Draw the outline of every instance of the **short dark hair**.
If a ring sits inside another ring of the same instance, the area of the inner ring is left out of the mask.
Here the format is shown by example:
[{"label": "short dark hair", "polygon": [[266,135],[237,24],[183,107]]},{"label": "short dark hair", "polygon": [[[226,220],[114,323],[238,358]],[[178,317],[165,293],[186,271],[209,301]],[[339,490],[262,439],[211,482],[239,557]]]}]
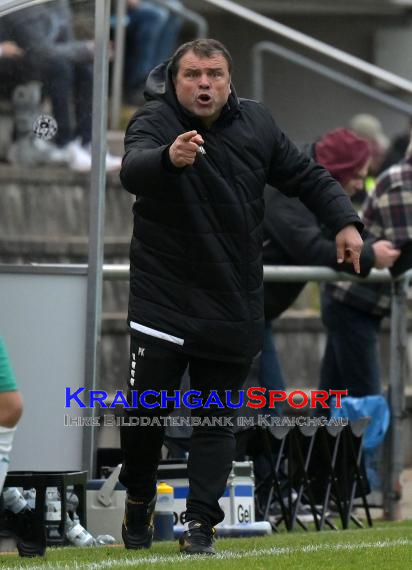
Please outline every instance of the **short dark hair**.
[{"label": "short dark hair", "polygon": [[217,40],[213,39],[197,39],[181,45],[175,52],[170,61],[170,69],[172,77],[175,78],[177,75],[181,58],[189,51],[193,51],[196,56],[203,58],[209,58],[216,54],[221,54],[227,61],[229,73],[232,74],[233,63],[231,55],[225,46]]}]

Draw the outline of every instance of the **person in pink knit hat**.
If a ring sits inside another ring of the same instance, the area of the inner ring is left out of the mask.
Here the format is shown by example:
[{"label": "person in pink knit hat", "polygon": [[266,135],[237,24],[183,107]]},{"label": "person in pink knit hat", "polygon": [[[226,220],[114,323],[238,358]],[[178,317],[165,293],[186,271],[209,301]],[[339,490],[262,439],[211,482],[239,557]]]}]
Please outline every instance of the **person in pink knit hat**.
[{"label": "person in pink knit hat", "polygon": [[355,194],[363,189],[364,180],[367,175],[371,157],[370,148],[368,142],[351,131],[344,128],[339,128],[327,133],[314,144],[314,156],[315,160],[327,169],[332,175],[344,188],[347,194],[352,198]]}]

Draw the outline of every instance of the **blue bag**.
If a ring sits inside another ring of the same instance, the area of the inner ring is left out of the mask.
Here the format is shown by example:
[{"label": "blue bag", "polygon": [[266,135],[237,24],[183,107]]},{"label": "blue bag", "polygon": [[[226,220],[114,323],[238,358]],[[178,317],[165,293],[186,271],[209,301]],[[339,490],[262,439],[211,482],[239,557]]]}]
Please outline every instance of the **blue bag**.
[{"label": "blue bag", "polygon": [[365,432],[363,443],[364,458],[366,471],[371,490],[381,491],[382,482],[379,473],[381,468],[380,464],[381,460],[380,453],[377,453],[377,448],[382,444],[389,425],[390,417],[390,411],[386,399],[381,395],[372,395],[361,397],[345,397],[341,399],[342,408],[336,409],[336,399],[332,397],[330,411],[331,417],[337,418],[342,417],[346,417],[351,421],[355,420],[362,417],[370,417],[370,421]]},{"label": "blue bag", "polygon": [[364,436],[363,446],[365,450],[374,449],[382,443],[385,435],[389,426],[390,412],[388,404],[384,396],[380,395],[372,395],[361,397],[343,397],[341,400],[342,408],[336,408],[336,398],[331,398],[330,414],[332,418],[348,417],[349,421],[359,419],[359,418],[369,416],[371,419]]}]

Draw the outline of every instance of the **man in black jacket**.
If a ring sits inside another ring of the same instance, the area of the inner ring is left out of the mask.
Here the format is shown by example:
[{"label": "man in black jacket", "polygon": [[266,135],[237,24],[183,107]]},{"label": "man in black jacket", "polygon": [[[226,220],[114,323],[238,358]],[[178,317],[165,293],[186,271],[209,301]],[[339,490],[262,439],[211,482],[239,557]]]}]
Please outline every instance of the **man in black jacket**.
[{"label": "man in black jacket", "polygon": [[[196,40],[178,48],[170,62],[154,69],[146,84],[146,105],[134,115],[127,129],[121,179],[125,189],[137,196],[133,209],[135,222],[130,251],[130,291],[128,320],[131,332],[129,399],[146,390],[154,391],[147,401],[152,407],[159,404],[158,392],[165,389],[171,396],[178,387],[185,368],[189,366],[191,386],[205,402],[213,388],[219,400],[210,407],[203,405],[195,411],[200,425],[194,426],[188,465],[189,493],[187,500],[186,528],[180,542],[181,552],[213,554],[213,526],[223,520],[224,514],[217,503],[225,489],[235,450],[233,430],[229,423],[231,409],[226,402],[227,391],[240,389],[248,373],[251,361],[260,349],[263,329],[262,247],[263,189],[268,182],[289,196],[298,196],[330,229],[336,238],[338,260],[352,262],[357,272],[362,243],[359,233],[362,226],[345,193],[325,169],[300,152],[279,128],[266,108],[253,101],[238,99],[231,81],[231,57],[225,47],[215,40]],[[169,400],[167,410],[148,409],[140,406],[129,413],[138,420],[145,415],[157,420],[149,426],[136,425],[124,426],[121,431],[123,462],[120,480],[127,488],[126,512],[122,530],[126,548],[143,548],[151,545],[153,528],[151,523],[156,497],[156,472],[165,429],[159,419],[174,407]],[[218,420],[215,425],[205,425],[212,416]]]}]

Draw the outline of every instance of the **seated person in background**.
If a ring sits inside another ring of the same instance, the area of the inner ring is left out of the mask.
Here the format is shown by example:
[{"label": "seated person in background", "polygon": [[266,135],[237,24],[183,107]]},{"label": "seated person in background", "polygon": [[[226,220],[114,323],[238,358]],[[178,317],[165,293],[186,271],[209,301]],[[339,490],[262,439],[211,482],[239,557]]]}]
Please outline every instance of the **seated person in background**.
[{"label": "seated person in background", "polygon": [[[334,244],[334,237],[321,226],[316,218],[299,200],[286,198],[279,192],[267,187],[265,191],[265,201],[266,207],[264,225],[263,259],[265,265],[307,265],[326,266],[338,270],[353,273],[353,267],[346,263],[341,264],[337,262]],[[326,134],[314,144],[305,146],[304,150],[331,173],[351,198],[363,187],[363,181],[367,173],[371,154],[368,142],[346,129],[340,128]],[[271,322],[292,305],[306,283],[266,282],[264,284],[266,328],[260,368],[260,386],[283,391],[285,384],[273,340]],[[400,254],[387,239],[372,238],[364,241],[361,257],[361,276],[366,276],[373,267],[390,267]]]},{"label": "seated person in background", "polygon": [[[14,60],[8,68],[0,70],[3,78],[15,84],[32,80],[41,81],[45,92],[51,101],[53,114],[58,126],[55,141],[57,148],[50,147],[49,160],[57,162],[67,162],[72,169],[78,171],[89,171],[91,167],[91,135],[92,123],[93,59],[94,47],[92,41],[77,41],[74,36],[71,11],[67,0],[53,0],[53,1],[19,10],[4,16],[0,19],[1,32],[0,37],[6,36],[7,40],[15,42],[24,52],[24,56]],[[106,170],[116,170],[120,168],[121,158],[106,154]],[[75,126],[71,120],[71,107],[73,103]]]},{"label": "seated person in background", "polygon": [[365,186],[363,194],[358,196],[362,196],[362,202],[358,198],[358,203],[362,203],[368,194],[374,189],[376,182],[376,177],[382,172],[382,168],[389,148],[390,141],[384,131],[380,120],[373,115],[365,113],[361,113],[352,117],[349,124],[349,128],[360,137],[366,139],[370,145],[371,155],[371,161],[369,167],[368,175],[365,180]]},{"label": "seated person in background", "polygon": [[412,116],[409,120],[409,123],[405,131],[399,134],[392,139],[384,162],[382,166],[381,172],[386,170],[393,165],[401,161],[405,156],[409,144],[412,131]]},{"label": "seated person in background", "polygon": [[168,5],[176,5],[181,6],[180,0],[166,0],[163,5],[146,0],[127,0],[127,7],[125,63],[125,101],[133,105],[144,104],[143,89],[149,72],[158,65],[171,57],[177,46],[178,36],[182,25],[182,21],[179,15],[168,9]]},{"label": "seated person in background", "polygon": [[[322,318],[327,330],[327,343],[321,370],[320,389],[348,389],[348,395],[356,397],[379,394],[382,390],[380,376],[378,335],[383,317],[390,314],[390,283],[326,283],[322,296]],[[382,173],[377,180],[376,188],[368,198],[363,208],[362,217],[369,236],[376,240],[390,240],[398,252],[403,249],[401,256],[393,268],[398,273],[397,268],[401,263],[403,271],[411,267],[410,246],[412,242],[412,144],[410,144],[405,159]]]}]

